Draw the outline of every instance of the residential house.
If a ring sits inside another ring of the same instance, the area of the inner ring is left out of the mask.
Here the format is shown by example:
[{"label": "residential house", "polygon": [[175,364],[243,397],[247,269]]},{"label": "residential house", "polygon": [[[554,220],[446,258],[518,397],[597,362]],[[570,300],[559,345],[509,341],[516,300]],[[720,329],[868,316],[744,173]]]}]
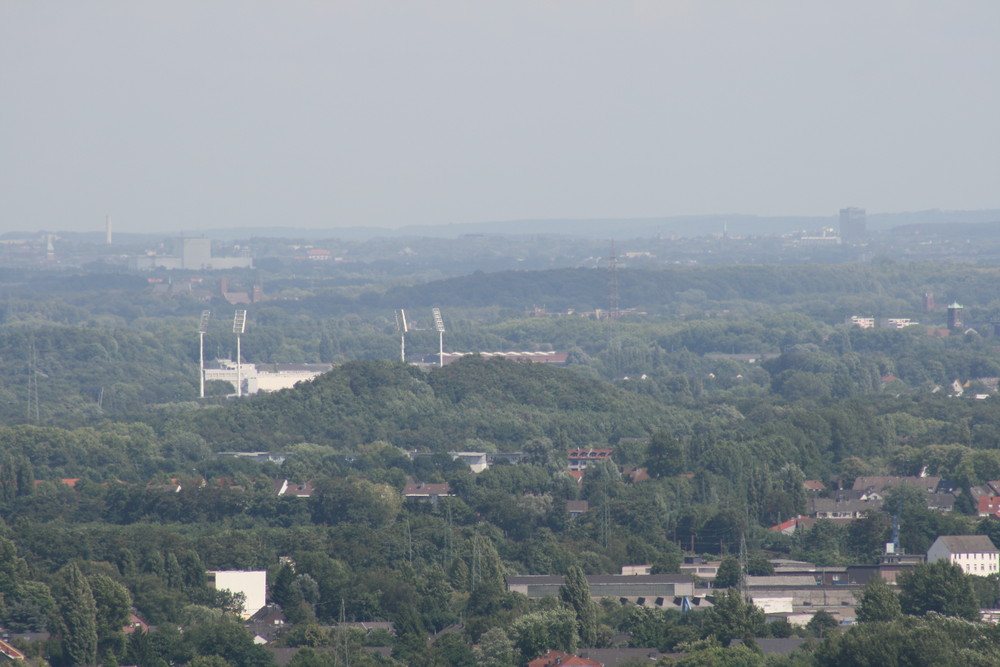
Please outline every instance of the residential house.
[{"label": "residential house", "polygon": [[1000,516],[1000,496],[996,495],[986,495],[978,497],[977,501],[977,512],[979,517],[996,516]]},{"label": "residential house", "polygon": [[580,650],[580,658],[589,659],[595,661],[603,667],[615,667],[623,663],[634,664],[638,661],[643,661],[652,666],[665,655],[656,649],[650,648],[623,648],[587,649]]},{"label": "residential house", "polygon": [[313,494],[314,488],[311,482],[307,482],[299,484],[295,483],[291,483],[286,479],[272,480],[272,486],[276,495],[281,496],[289,496],[301,498],[308,498]]},{"label": "residential house", "polygon": [[937,492],[942,479],[938,476],[862,476],[855,479],[852,490],[878,494],[883,497],[885,492],[892,487],[903,485],[916,487],[929,493]]},{"label": "residential house", "polygon": [[597,661],[550,649],[542,656],[527,663],[528,667],[602,667],[601,663]]},{"label": "residential house", "polygon": [[130,634],[137,631],[143,633],[149,632],[149,625],[134,613],[130,611],[128,624],[123,627],[122,630],[124,634]]},{"label": "residential house", "polygon": [[589,511],[589,502],[586,500],[567,500],[566,505],[567,513],[570,518],[574,518]]},{"label": "residential house", "polygon": [[271,603],[262,607],[248,619],[245,624],[249,631],[254,634],[257,643],[270,643],[277,638],[284,626],[286,620],[282,610],[278,605]]},{"label": "residential house", "polygon": [[[27,657],[25,654],[15,647],[4,640],[0,640],[0,655],[4,656],[7,659],[25,661]],[[591,664],[589,663],[577,663],[580,664]]]},{"label": "residential house", "polygon": [[404,486],[403,495],[405,499],[428,500],[433,504],[437,504],[441,497],[449,497],[453,496],[448,483],[433,483],[415,482],[411,480]]},{"label": "residential house", "polygon": [[582,470],[599,461],[611,459],[614,449],[600,448],[578,448],[569,450],[567,454],[568,466],[570,470]]},{"label": "residential house", "polygon": [[981,576],[1000,573],[1000,552],[987,535],[961,535],[957,536],[939,536],[927,551],[927,563],[943,560],[959,565],[965,573]]},{"label": "residential house", "polygon": [[785,535],[792,535],[801,522],[807,518],[800,515],[787,520],[783,522],[770,527],[769,530],[781,533]]},{"label": "residential house", "polygon": [[846,519],[854,520],[866,517],[871,512],[879,510],[882,505],[882,500],[871,500],[849,499],[840,496],[833,498],[810,497],[807,503],[807,513],[811,518]]},{"label": "residential house", "polygon": [[989,495],[1000,496],[1000,480],[994,480],[983,483],[985,484],[970,487],[970,492],[973,498],[977,498]]},{"label": "residential house", "polygon": [[821,481],[817,480],[805,480],[803,483],[803,487],[807,493],[813,494],[817,494],[821,492],[827,490],[825,486]]},{"label": "residential house", "polygon": [[954,493],[930,493],[926,495],[927,508],[933,511],[944,513],[951,512],[954,508],[957,497]]}]

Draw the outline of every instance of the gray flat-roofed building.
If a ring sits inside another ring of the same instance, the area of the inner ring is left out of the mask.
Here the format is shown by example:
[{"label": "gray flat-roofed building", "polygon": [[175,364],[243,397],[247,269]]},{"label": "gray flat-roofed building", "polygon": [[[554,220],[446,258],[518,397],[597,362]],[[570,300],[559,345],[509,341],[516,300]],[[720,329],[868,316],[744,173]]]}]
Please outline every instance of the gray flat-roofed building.
[{"label": "gray flat-roofed building", "polygon": [[[617,598],[665,598],[694,596],[694,578],[690,575],[659,574],[655,575],[588,575],[587,578],[592,598],[612,597]],[[565,579],[563,575],[520,575],[506,577],[507,589],[521,593],[530,598],[558,596]]]}]

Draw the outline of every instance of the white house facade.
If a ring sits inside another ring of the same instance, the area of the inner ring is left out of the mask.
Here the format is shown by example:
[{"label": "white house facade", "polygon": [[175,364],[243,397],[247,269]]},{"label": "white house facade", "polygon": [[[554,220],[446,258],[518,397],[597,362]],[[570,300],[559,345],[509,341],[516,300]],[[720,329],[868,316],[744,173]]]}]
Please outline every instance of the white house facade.
[{"label": "white house facade", "polygon": [[943,560],[960,566],[965,573],[980,576],[1000,573],[1000,551],[986,535],[963,535],[959,536],[939,536],[927,551],[927,563]]}]

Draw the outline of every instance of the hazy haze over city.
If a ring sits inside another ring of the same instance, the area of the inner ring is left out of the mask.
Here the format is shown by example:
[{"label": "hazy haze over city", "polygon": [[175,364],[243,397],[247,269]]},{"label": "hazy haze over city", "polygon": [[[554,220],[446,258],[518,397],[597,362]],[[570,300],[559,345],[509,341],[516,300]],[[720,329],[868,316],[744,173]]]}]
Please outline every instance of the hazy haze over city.
[{"label": "hazy haze over city", "polygon": [[1000,208],[1000,40],[1000,3],[990,0],[945,3],[936,0],[809,2],[682,1],[580,2],[513,0],[486,4],[433,0],[418,3],[230,0],[161,2],[8,0],[0,8],[0,230],[100,230],[110,214],[118,231],[153,232],[241,226],[339,227],[425,225],[496,220],[640,217],[699,214],[828,215],[847,205],[879,212]]}]

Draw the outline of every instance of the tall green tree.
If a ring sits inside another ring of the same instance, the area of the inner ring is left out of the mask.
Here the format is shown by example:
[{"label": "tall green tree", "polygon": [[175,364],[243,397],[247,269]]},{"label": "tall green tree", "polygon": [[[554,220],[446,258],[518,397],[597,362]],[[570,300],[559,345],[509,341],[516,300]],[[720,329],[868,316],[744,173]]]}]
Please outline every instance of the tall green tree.
[{"label": "tall green tree", "polygon": [[515,667],[515,651],[514,644],[503,629],[499,627],[493,627],[485,632],[480,638],[479,642],[473,649],[473,654],[477,665],[481,667]]},{"label": "tall green tree", "polygon": [[863,591],[856,612],[858,622],[889,622],[898,619],[902,613],[899,597],[886,581],[879,576],[870,581]]},{"label": "tall green tree", "polygon": [[484,535],[478,534],[472,537],[470,548],[471,563],[469,575],[471,592],[469,600],[469,608],[472,613],[482,615],[487,615],[499,609],[506,592],[506,585],[504,579],[502,562],[492,541]]},{"label": "tall green tree", "polygon": [[59,608],[61,624],[60,631],[63,653],[68,665],[96,665],[98,641],[97,620],[97,608],[91,588],[86,578],[75,564],[69,564],[63,573],[63,580],[58,592]]},{"label": "tall green tree", "polygon": [[521,663],[534,659],[549,649],[553,649],[571,653],[576,650],[578,639],[576,617],[570,610],[562,608],[530,613],[517,618],[510,626],[510,635],[521,654]]},{"label": "tall green tree", "polygon": [[918,565],[911,570],[900,574],[896,579],[900,590],[900,601],[903,612],[915,615],[922,615],[931,612],[972,620],[978,619],[978,606],[974,590],[969,575],[965,574],[960,566],[942,560]]},{"label": "tall green tree", "polygon": [[20,584],[28,578],[28,570],[26,561],[17,554],[17,548],[14,542],[0,536],[0,595],[8,597],[12,596]]},{"label": "tall green tree", "polygon": [[800,514],[804,513],[806,509],[807,499],[804,484],[805,476],[802,470],[795,463],[787,463],[778,471],[778,478],[781,489],[790,499],[792,511],[796,514]]},{"label": "tall green tree", "polygon": [[827,637],[837,632],[839,628],[839,624],[835,617],[829,612],[821,609],[817,611],[806,625],[806,629],[811,635],[821,638]]},{"label": "tall green tree", "polygon": [[743,575],[740,563],[735,557],[727,556],[721,562],[717,570],[716,576],[714,580],[714,586],[721,589],[735,587],[739,586],[741,580]]},{"label": "tall green tree", "polygon": [[753,576],[767,576],[774,575],[775,571],[773,566],[764,553],[756,553],[747,558],[747,574]]},{"label": "tall green tree", "polygon": [[56,604],[49,587],[45,583],[33,581],[25,581],[20,584],[10,597],[5,598],[3,602],[6,608],[3,621],[6,628],[20,632],[27,631],[41,632],[48,629],[56,610]]},{"label": "tall green tree", "polygon": [[813,660],[816,667],[842,667],[848,665],[863,667],[903,666],[910,667],[968,666],[987,667],[1000,664],[1000,640],[993,626],[930,613],[921,617],[904,616],[890,623],[861,623],[825,641],[817,647]]},{"label": "tall green tree", "polygon": [[661,431],[656,433],[651,437],[647,451],[646,467],[651,477],[667,477],[676,475],[687,471],[687,452],[683,443],[668,433]]},{"label": "tall green tree", "polygon": [[763,633],[765,621],[765,615],[762,609],[745,600],[737,589],[731,588],[724,593],[715,597],[714,605],[706,615],[704,626],[705,632],[710,635],[714,635],[723,645],[727,645],[734,638],[751,638],[759,636]]},{"label": "tall green tree", "polygon": [[560,598],[572,608],[576,615],[578,632],[581,644],[588,647],[593,647],[597,639],[597,622],[595,606],[590,593],[589,584],[583,571],[579,566],[572,566],[567,573],[564,585],[560,587]]},{"label": "tall green tree", "polygon": [[185,631],[185,638],[200,656],[219,656],[234,665],[242,667],[273,667],[275,663],[270,653],[261,646],[254,644],[252,636],[240,623],[227,619],[214,623],[198,625]]},{"label": "tall green tree", "polygon": [[99,654],[103,656],[110,653],[120,658],[124,656],[126,641],[123,629],[129,622],[132,599],[126,587],[103,574],[93,574],[88,579],[97,610],[96,621]]},{"label": "tall green tree", "polygon": [[846,546],[851,557],[855,562],[866,563],[876,563],[877,556],[882,553],[885,544],[890,536],[890,521],[886,513],[872,511],[864,518],[851,522],[847,529]]}]

